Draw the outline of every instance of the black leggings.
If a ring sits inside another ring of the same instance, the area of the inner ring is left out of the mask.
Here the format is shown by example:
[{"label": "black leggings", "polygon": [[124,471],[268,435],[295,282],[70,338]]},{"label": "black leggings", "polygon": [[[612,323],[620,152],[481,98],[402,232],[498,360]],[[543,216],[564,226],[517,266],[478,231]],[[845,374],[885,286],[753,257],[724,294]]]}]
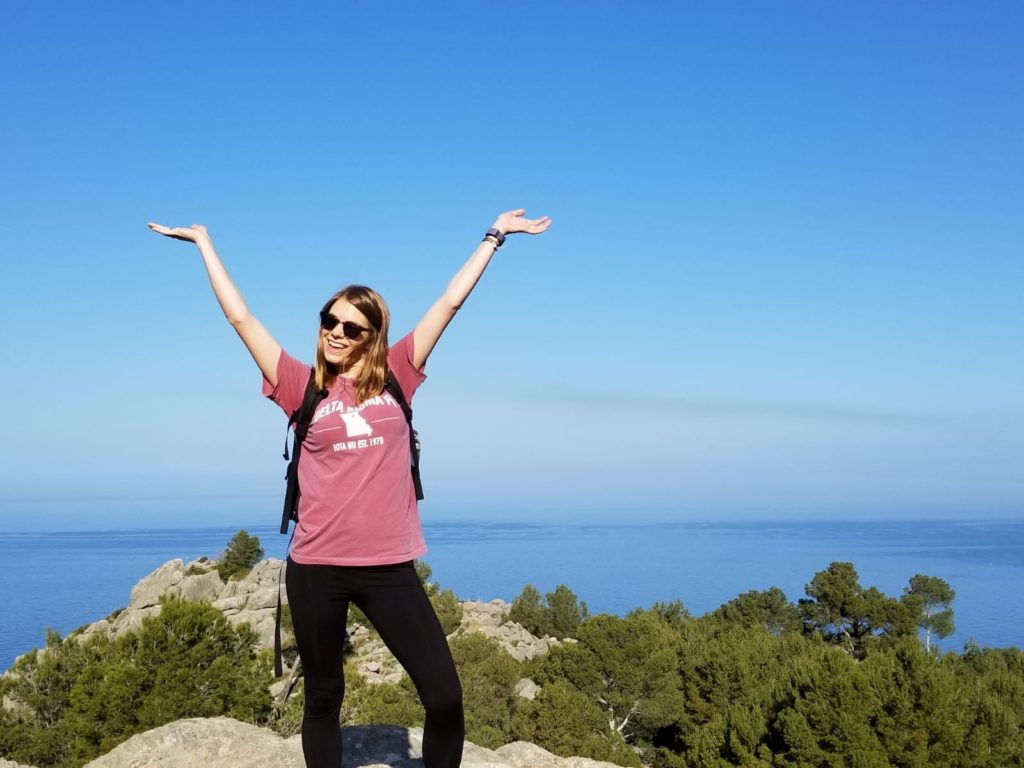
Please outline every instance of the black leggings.
[{"label": "black leggings", "polygon": [[286,585],[298,650],[302,661],[305,691],[302,742],[306,768],[340,768],[342,747],[339,719],[344,692],[343,655],[349,601],[361,609],[413,681],[426,712],[423,741],[423,760],[426,768],[457,768],[461,762],[464,734],[462,691],[445,636],[411,561],[392,565],[357,567],[301,564],[287,560]]}]

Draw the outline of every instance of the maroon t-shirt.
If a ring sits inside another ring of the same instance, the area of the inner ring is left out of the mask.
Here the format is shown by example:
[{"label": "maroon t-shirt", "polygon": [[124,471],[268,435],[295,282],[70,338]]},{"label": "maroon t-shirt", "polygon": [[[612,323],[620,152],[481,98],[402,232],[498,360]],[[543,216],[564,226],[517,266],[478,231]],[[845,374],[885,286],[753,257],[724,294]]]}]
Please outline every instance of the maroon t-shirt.
[{"label": "maroon t-shirt", "polygon": [[[417,558],[426,552],[410,468],[409,428],[399,404],[386,392],[355,406],[355,382],[338,376],[314,414],[299,460],[300,501],[291,557],[303,564],[356,565],[385,565]],[[277,366],[278,385],[275,389],[264,379],[263,392],[289,415],[301,405],[311,368],[282,351]],[[411,332],[389,348],[388,365],[409,403],[426,374],[412,365],[413,336]]]}]

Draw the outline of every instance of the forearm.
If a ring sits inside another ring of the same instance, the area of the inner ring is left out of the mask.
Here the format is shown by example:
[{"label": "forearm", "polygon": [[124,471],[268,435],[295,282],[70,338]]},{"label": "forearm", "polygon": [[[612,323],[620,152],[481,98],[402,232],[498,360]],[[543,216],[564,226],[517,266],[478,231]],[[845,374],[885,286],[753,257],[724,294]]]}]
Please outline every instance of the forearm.
[{"label": "forearm", "polygon": [[477,247],[471,256],[452,278],[442,297],[443,301],[454,311],[460,308],[474,288],[490,262],[496,250],[494,245],[488,240],[484,240]]},{"label": "forearm", "polygon": [[228,274],[215,249],[209,237],[197,239],[196,243],[202,257],[214,293],[228,321],[235,326],[249,318],[250,314],[242,296]]}]

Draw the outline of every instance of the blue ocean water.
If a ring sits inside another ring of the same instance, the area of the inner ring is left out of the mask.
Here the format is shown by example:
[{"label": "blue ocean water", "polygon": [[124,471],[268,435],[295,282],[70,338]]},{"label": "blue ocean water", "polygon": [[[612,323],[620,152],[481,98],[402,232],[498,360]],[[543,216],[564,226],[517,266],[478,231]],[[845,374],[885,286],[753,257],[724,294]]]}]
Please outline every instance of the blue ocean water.
[{"label": "blue ocean water", "polygon": [[[681,599],[693,615],[704,614],[744,591],[779,586],[793,602],[804,595],[805,584],[832,561],[853,561],[863,584],[897,597],[914,573],[942,577],[955,588],[955,634],[939,643],[943,650],[959,650],[968,639],[993,648],[1024,643],[1024,521],[970,522],[941,521],[787,522],[687,522],[601,525],[470,522],[425,524],[429,551],[425,558],[433,570],[433,578],[465,599],[513,599],[529,581],[545,592],[564,582],[587,604],[591,612],[623,613],[659,601]],[[47,626],[64,634],[127,604],[131,587],[143,576],[170,559],[218,555],[237,528],[26,533],[0,533],[0,582],[4,603],[0,650],[0,670],[9,666],[16,656],[42,644]],[[287,540],[272,527],[250,527],[249,532],[258,535],[269,556],[282,557]]]}]

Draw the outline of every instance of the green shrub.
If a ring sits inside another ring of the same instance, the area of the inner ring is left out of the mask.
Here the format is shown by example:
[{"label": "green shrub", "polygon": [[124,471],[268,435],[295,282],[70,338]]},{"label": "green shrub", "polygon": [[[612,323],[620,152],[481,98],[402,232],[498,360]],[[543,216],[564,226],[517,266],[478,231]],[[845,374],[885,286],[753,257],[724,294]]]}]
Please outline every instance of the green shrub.
[{"label": "green shrub", "polygon": [[191,603],[175,598],[163,601],[160,615],[145,618],[139,630],[114,640],[102,634],[62,641],[57,633],[49,633],[45,652],[34,651],[16,662],[9,675],[0,680],[0,694],[13,705],[0,711],[0,756],[44,768],[76,768],[116,746],[130,736],[183,717],[210,717],[222,715],[253,723],[264,722],[270,713],[270,660],[266,653],[257,654],[257,635],[246,625],[234,629],[221,613],[206,603]]},{"label": "green shrub", "polygon": [[531,584],[527,584],[520,595],[514,600],[509,612],[509,619],[520,624],[533,634],[539,636],[549,635],[558,638],[574,637],[580,622],[588,616],[588,610],[585,602],[579,601],[576,595],[565,585],[558,585],[554,591],[546,594],[542,599],[539,591]]},{"label": "green shrub", "polygon": [[226,581],[235,576],[240,578],[244,577],[243,571],[247,573],[254,566],[263,558],[264,552],[258,537],[249,535],[245,530],[240,530],[229,542],[223,556],[218,563],[217,570],[222,580]]}]

